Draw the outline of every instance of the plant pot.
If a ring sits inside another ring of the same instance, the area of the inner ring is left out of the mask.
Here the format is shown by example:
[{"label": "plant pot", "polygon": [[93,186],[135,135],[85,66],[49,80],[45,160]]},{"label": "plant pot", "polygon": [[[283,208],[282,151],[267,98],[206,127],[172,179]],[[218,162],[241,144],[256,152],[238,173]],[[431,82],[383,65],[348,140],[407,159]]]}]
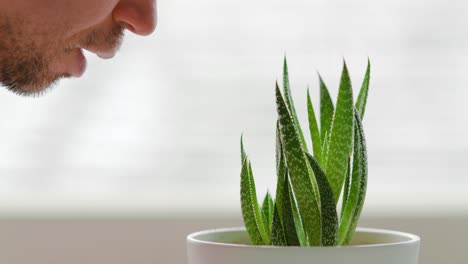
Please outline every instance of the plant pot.
[{"label": "plant pot", "polygon": [[250,245],[250,240],[244,228],[226,228],[220,229],[203,231],[191,234],[187,238],[187,250],[188,264],[297,264],[301,263],[332,264],[344,263],[349,264],[418,264],[420,237],[411,234],[388,230],[364,228],[358,228],[350,246],[336,247],[292,247],[258,246]]}]

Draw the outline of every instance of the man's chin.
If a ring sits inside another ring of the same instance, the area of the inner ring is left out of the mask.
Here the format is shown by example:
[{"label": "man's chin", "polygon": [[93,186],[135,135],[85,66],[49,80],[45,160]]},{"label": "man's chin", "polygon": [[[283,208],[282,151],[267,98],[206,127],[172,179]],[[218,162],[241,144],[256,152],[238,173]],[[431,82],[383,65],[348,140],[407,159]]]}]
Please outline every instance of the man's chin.
[{"label": "man's chin", "polygon": [[59,80],[63,78],[68,78],[72,76],[69,74],[62,74],[46,79],[48,80],[41,80],[31,81],[27,83],[15,82],[3,83],[8,90],[18,95],[26,97],[39,97],[45,94],[55,86]]}]

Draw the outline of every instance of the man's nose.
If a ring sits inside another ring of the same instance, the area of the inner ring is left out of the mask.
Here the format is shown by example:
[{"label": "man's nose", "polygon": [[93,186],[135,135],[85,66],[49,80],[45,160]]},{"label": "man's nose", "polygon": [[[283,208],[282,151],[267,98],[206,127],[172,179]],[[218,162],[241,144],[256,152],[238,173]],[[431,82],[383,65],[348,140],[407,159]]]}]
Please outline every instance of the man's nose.
[{"label": "man's nose", "polygon": [[121,25],[126,29],[136,34],[144,36],[151,34],[155,30],[157,19],[156,4],[156,0],[121,0],[113,10],[113,17],[116,22]]}]

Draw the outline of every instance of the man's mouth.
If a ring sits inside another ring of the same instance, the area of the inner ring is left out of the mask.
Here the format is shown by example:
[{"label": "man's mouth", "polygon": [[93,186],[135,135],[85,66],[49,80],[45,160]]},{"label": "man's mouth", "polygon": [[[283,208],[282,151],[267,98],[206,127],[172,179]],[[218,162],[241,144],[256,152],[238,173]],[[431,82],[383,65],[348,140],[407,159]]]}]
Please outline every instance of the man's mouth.
[{"label": "man's mouth", "polygon": [[97,55],[99,57],[103,59],[110,59],[114,57],[117,51],[117,49],[102,50],[94,48],[83,48],[86,50]]},{"label": "man's mouth", "polygon": [[86,59],[81,49],[77,49],[77,63],[74,72],[70,73],[75,77],[81,77],[84,73],[86,69],[87,64]]},{"label": "man's mouth", "polygon": [[69,74],[74,77],[81,77],[84,73],[86,69],[87,62],[82,50],[86,50],[94,54],[103,59],[110,59],[114,57],[116,53],[116,49],[114,50],[107,50],[105,51],[88,48],[75,48],[62,60],[64,61],[59,62],[52,66],[52,70],[57,73],[64,72]]},{"label": "man's mouth", "polygon": [[57,75],[68,74],[74,77],[81,77],[85,71],[86,67],[86,59],[83,54],[82,50],[79,48],[75,48],[66,53],[66,55],[62,59],[54,61],[50,66],[50,70]]},{"label": "man's mouth", "polygon": [[119,48],[109,49],[103,49],[87,47],[77,47],[68,52],[67,54],[62,60],[54,62],[51,66],[51,70],[57,74],[68,74],[74,77],[80,77],[85,73],[87,62],[82,50],[88,51],[94,54],[103,59],[110,59],[114,57],[118,49]]}]

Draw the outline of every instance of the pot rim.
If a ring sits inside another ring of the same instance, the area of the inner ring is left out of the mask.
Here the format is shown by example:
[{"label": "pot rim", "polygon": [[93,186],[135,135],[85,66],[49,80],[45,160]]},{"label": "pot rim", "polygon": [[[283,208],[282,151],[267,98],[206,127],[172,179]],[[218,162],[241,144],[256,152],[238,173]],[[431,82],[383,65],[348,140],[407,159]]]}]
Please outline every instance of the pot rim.
[{"label": "pot rim", "polygon": [[357,227],[356,232],[377,234],[390,235],[396,236],[405,239],[402,241],[396,242],[369,244],[358,245],[340,246],[331,247],[315,246],[310,247],[290,246],[255,245],[241,244],[229,243],[215,242],[207,240],[196,238],[200,236],[209,234],[229,232],[246,231],[246,227],[229,227],[227,228],[220,228],[200,231],[189,234],[186,239],[188,243],[201,244],[217,246],[231,247],[242,248],[253,248],[251,247],[260,248],[312,248],[319,249],[317,248],[325,249],[348,248],[358,248],[381,247],[393,246],[400,245],[416,243],[420,243],[420,237],[416,235],[409,233],[391,230],[375,228],[371,228]]}]

